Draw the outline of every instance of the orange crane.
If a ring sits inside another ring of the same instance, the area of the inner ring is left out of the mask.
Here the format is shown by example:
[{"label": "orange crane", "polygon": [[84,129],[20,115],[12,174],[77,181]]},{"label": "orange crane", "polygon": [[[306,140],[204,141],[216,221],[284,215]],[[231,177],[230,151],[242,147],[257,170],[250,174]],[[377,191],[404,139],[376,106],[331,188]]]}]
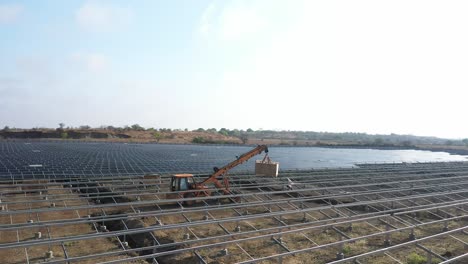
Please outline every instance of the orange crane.
[{"label": "orange crane", "polygon": [[[170,199],[183,198],[189,198],[211,196],[213,195],[207,184],[213,183],[225,196],[231,194],[229,187],[229,181],[227,175],[226,175],[229,170],[247,161],[251,158],[264,152],[266,153],[264,160],[269,159],[268,154],[268,147],[265,145],[258,145],[257,147],[237,157],[237,159],[224,166],[221,168],[214,167],[214,173],[203,181],[199,183],[196,182],[192,174],[176,174],[171,176],[170,191],[174,193],[167,193],[166,198]],[[194,203],[194,201],[186,201],[185,204],[189,205]]]}]

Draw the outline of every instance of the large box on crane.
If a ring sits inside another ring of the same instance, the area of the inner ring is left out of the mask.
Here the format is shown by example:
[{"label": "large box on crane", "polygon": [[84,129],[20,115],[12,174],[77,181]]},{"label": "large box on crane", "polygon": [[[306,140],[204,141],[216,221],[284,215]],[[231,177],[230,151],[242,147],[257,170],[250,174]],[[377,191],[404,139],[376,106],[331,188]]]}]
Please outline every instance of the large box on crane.
[{"label": "large box on crane", "polygon": [[257,160],[255,164],[255,174],[259,176],[263,176],[276,177],[278,176],[279,168],[279,163],[277,162]]}]

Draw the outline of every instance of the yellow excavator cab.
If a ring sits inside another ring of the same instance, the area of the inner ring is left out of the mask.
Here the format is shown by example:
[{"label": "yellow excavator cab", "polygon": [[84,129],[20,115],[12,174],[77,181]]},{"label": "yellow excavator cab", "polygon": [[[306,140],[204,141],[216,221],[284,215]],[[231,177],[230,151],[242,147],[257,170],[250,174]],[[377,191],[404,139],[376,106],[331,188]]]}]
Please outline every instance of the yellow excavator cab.
[{"label": "yellow excavator cab", "polygon": [[171,191],[185,191],[191,189],[191,187],[193,184],[194,183],[193,174],[173,174],[171,178],[171,182],[170,187],[171,185]]}]

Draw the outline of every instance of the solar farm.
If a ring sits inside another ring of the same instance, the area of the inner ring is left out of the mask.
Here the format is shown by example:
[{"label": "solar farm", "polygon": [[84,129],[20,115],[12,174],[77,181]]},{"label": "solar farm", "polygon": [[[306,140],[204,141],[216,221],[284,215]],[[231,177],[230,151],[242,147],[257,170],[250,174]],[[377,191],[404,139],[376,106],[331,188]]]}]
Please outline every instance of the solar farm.
[{"label": "solar farm", "polygon": [[196,181],[203,181],[212,171],[212,167],[229,162],[228,155],[233,157],[248,148],[226,149],[228,156],[220,156],[216,152],[194,151],[180,158],[184,149],[164,144],[156,154],[137,144],[60,143],[40,144],[20,142],[0,142],[0,263],[271,263],[468,263],[468,162],[385,163],[373,164],[358,164],[354,167],[298,170],[282,169],[278,177],[257,176],[248,168],[253,165],[251,161],[228,173],[232,193],[192,198],[169,198],[171,173],[193,173]]}]

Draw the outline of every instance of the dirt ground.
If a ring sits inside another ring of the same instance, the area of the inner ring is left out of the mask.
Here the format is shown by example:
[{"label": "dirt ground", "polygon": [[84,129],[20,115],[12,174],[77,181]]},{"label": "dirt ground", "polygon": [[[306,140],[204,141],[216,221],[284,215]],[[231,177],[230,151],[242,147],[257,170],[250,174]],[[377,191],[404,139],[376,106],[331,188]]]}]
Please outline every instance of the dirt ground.
[{"label": "dirt ground", "polygon": [[[65,189],[60,185],[56,185],[41,194],[36,192],[27,193],[26,195],[10,195],[1,197],[3,202],[20,202],[26,200],[32,200],[38,202],[27,204],[9,204],[6,209],[12,211],[30,209],[50,208],[53,199],[58,212],[18,214],[9,216],[0,216],[0,224],[22,224],[31,219],[35,222],[44,221],[78,219],[97,212],[92,210],[83,210],[59,211],[61,207],[72,206],[87,205],[89,201],[79,196],[78,194]],[[54,260],[64,259],[65,254],[63,248],[65,248],[69,257],[80,256],[91,254],[103,253],[111,251],[121,251],[116,241],[104,238],[99,239],[83,240],[63,243],[63,247],[59,244],[36,246],[32,246],[27,248],[0,250],[0,259],[2,264],[13,264],[26,263],[26,255],[31,263],[41,263],[47,261],[46,252],[52,251],[54,256]],[[73,237],[72,236],[96,233],[94,226],[86,223],[78,224],[47,227],[27,228],[0,232],[0,244],[37,240],[36,233],[41,232],[42,238]],[[119,259],[127,257],[124,253],[123,255],[114,256],[82,261],[75,263],[87,263],[91,264],[100,261],[107,261],[115,259]],[[61,201],[55,201],[55,196],[60,197]],[[148,263],[139,261],[134,263]],[[43,199],[47,196],[47,200]]]}]

